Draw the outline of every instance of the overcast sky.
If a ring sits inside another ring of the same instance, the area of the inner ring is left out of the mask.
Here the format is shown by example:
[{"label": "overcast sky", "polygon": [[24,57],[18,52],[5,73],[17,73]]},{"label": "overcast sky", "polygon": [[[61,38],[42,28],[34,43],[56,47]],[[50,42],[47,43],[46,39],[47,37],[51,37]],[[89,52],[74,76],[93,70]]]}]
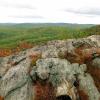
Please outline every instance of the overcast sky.
[{"label": "overcast sky", "polygon": [[100,0],[0,0],[0,23],[6,23],[10,22],[21,23],[26,23],[31,22],[40,23],[44,22],[43,23],[49,22],[54,23],[58,22],[71,23],[77,23],[88,24],[86,23],[93,24],[100,24]]}]

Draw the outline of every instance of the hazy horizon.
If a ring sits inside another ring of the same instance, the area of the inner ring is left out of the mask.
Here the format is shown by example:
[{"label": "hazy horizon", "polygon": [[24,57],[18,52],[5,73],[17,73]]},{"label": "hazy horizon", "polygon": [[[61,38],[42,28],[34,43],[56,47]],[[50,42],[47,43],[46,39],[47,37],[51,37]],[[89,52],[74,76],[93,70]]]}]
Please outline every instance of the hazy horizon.
[{"label": "hazy horizon", "polygon": [[[0,24],[86,24],[84,23],[69,23],[65,22],[67,23],[63,22],[0,22]],[[88,24],[89,24],[89,23],[88,22]]]}]

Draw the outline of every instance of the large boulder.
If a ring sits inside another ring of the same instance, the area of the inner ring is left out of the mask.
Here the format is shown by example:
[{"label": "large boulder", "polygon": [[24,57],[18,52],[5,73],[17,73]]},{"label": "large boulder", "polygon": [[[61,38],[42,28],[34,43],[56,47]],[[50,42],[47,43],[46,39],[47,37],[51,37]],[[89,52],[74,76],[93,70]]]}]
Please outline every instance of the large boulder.
[{"label": "large boulder", "polygon": [[31,75],[35,81],[36,77],[33,77],[37,75],[38,77],[43,80],[49,79],[50,83],[51,81],[53,85],[56,86],[61,82],[62,82],[63,79],[68,79],[66,80],[73,81],[74,83],[75,79],[75,75],[77,74],[81,74],[83,75],[85,73],[86,69],[87,68],[85,64],[79,65],[78,63],[74,63],[72,64],[68,61],[66,59],[53,58],[49,58],[45,59],[40,59],[36,62],[36,66],[34,66],[32,72],[31,70]]},{"label": "large boulder", "polygon": [[[60,79],[62,79],[62,78],[67,76],[67,73],[70,73],[71,69],[70,62],[67,62],[69,61],[62,59],[64,60],[57,58],[49,58],[45,59],[42,59],[38,60],[36,64],[37,68],[37,74],[39,78],[44,80],[49,78],[51,82],[52,80],[53,84],[56,84],[57,81],[62,81]],[[59,79],[57,79],[58,77]]]},{"label": "large boulder", "polygon": [[16,88],[20,88],[21,86],[27,82],[28,78],[28,72],[30,67],[30,63],[29,59],[27,59],[21,62],[21,63],[17,65],[12,67],[13,68],[10,68],[8,72],[1,78],[0,83],[1,83],[0,86],[0,95],[4,97],[10,93],[8,92],[10,92],[16,89]]}]

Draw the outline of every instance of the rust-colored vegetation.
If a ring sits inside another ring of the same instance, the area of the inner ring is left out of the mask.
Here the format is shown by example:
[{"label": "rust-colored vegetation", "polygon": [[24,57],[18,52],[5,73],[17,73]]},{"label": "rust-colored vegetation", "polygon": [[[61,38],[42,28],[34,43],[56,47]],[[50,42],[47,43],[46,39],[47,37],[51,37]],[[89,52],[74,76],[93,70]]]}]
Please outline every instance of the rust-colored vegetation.
[{"label": "rust-colored vegetation", "polygon": [[0,57],[4,57],[10,55],[12,52],[12,50],[6,49],[0,49]]},{"label": "rust-colored vegetation", "polygon": [[77,48],[75,51],[76,55],[77,53],[76,60],[77,62],[81,64],[88,62],[90,62],[92,60],[92,56],[93,50],[91,49],[83,49]]},{"label": "rust-colored vegetation", "polygon": [[87,68],[88,74],[89,72],[92,76],[94,80],[95,84],[99,91],[100,93],[100,69],[95,66],[95,67],[90,64],[88,64],[88,70]]},{"label": "rust-colored vegetation", "polygon": [[88,95],[82,90],[78,90],[80,100],[89,100]]},{"label": "rust-colored vegetation", "polygon": [[0,100],[4,100],[5,99],[1,96],[0,95]]},{"label": "rust-colored vegetation", "polygon": [[77,63],[81,64],[85,63],[85,60],[86,62],[88,58],[88,61],[91,60],[92,56],[90,52],[88,54],[87,52],[85,53],[81,50],[84,50],[80,48],[76,48],[74,51],[74,53],[70,52],[72,53],[67,52],[67,51],[63,53],[60,52],[59,55],[59,57],[64,59],[64,58],[68,60],[72,63]]},{"label": "rust-colored vegetation", "polygon": [[84,47],[84,49],[80,48],[76,48],[74,52],[76,53],[67,53],[66,56],[66,60],[67,58],[70,62],[75,63],[77,63],[82,64],[87,63],[91,61],[92,61],[93,57],[93,53],[95,53],[100,56],[100,48],[94,48],[96,49],[92,48],[85,49]]},{"label": "rust-colored vegetation", "polygon": [[35,95],[36,94],[35,98],[36,96],[35,100],[56,100],[55,97],[56,99],[54,87],[51,85],[53,84],[51,84],[47,82],[46,82],[43,84],[39,82],[37,82],[35,86],[35,93],[36,91]]},{"label": "rust-colored vegetation", "polygon": [[31,66],[35,66],[36,65],[36,61],[41,58],[41,54],[39,53],[34,53],[30,55],[29,56],[31,60]]},{"label": "rust-colored vegetation", "polygon": [[0,57],[3,57],[8,56],[12,54],[16,53],[29,48],[32,48],[34,46],[30,43],[24,42],[20,42],[16,48],[10,49],[0,49]]},{"label": "rust-colored vegetation", "polygon": [[20,42],[18,46],[20,49],[25,49],[32,48],[34,46],[30,43],[26,42]]}]

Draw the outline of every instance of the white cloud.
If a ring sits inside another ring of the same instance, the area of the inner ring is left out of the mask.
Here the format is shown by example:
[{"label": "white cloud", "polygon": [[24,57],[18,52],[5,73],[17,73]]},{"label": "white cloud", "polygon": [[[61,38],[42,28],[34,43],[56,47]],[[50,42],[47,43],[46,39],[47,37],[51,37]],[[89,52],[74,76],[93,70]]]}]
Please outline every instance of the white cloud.
[{"label": "white cloud", "polygon": [[100,0],[0,0],[0,22],[33,22],[61,22],[70,23],[68,22],[75,23],[89,23],[100,24]]},{"label": "white cloud", "polygon": [[73,9],[69,8],[71,9],[67,9],[64,11],[76,14],[82,14],[92,16],[99,15],[100,17],[100,8],[95,8],[97,7],[93,8],[83,8],[77,9]]},{"label": "white cloud", "polygon": [[33,5],[26,2],[24,4],[24,1],[22,0],[23,2],[20,1],[19,3],[19,0],[13,0],[15,1],[9,0],[0,0],[0,6],[6,8],[15,8],[19,9],[22,8],[31,9],[35,9],[35,7],[33,7]]}]

